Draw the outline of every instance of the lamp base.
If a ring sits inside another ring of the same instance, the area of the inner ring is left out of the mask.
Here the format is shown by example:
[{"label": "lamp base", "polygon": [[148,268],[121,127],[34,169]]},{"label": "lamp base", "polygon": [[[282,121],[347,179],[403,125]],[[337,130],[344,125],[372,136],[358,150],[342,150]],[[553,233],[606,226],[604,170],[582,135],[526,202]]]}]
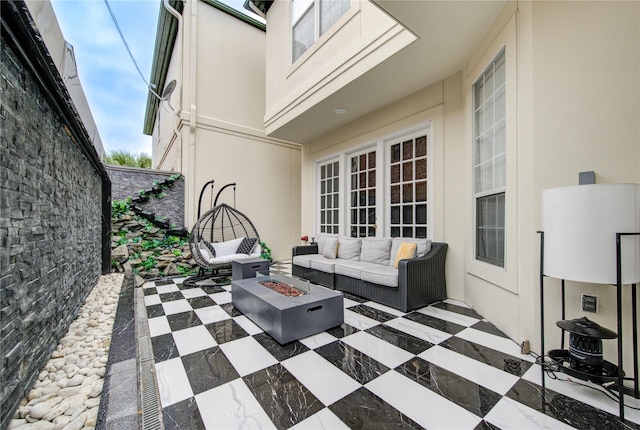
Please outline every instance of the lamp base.
[{"label": "lamp base", "polygon": [[[581,367],[570,354],[568,350],[555,349],[548,352],[549,357],[553,359],[558,366],[555,370],[560,371],[578,379],[585,380],[601,385],[608,382],[617,381],[619,377],[619,367],[605,360],[604,360],[601,367],[595,368],[589,368]],[[624,372],[621,374],[624,376]]]}]

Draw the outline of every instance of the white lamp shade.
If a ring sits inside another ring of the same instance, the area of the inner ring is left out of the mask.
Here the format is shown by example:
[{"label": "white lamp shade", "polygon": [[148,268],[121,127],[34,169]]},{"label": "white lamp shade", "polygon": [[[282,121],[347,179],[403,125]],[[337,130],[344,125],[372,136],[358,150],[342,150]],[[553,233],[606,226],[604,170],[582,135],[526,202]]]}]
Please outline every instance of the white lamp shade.
[{"label": "white lamp shade", "polygon": [[[544,233],[544,275],[561,279],[583,282],[603,284],[617,284],[616,247],[616,233],[640,233],[640,184],[593,184],[547,189],[542,192],[542,229]],[[622,284],[631,284],[640,282],[640,236],[621,236],[621,250]]]}]

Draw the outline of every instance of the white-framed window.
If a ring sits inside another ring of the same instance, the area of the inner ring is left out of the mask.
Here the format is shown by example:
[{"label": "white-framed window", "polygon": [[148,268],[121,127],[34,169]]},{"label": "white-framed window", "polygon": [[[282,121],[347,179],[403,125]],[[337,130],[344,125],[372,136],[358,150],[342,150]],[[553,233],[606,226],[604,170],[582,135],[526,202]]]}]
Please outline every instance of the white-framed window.
[{"label": "white-framed window", "polygon": [[351,0],[292,0],[291,15],[292,43],[292,64],[323,34],[351,7]]},{"label": "white-framed window", "polygon": [[340,220],[340,165],[339,160],[333,160],[324,162],[318,165],[319,205],[319,231],[322,233],[329,233],[336,234],[339,232]]},{"label": "white-framed window", "polygon": [[414,136],[406,136],[391,141],[388,147],[389,151],[389,204],[390,208],[389,223],[389,232],[392,237],[427,238],[428,200],[428,185],[427,181],[428,173],[428,138],[427,134],[420,133]]},{"label": "white-framed window", "polygon": [[350,237],[369,237],[376,236],[378,205],[376,196],[377,192],[376,186],[378,173],[376,156],[378,155],[374,146],[349,156],[349,214],[348,229]]},{"label": "white-framed window", "polygon": [[473,161],[475,224],[475,258],[480,261],[501,267],[505,267],[505,235],[507,177],[506,166],[506,104],[505,53],[504,48],[473,84]]}]

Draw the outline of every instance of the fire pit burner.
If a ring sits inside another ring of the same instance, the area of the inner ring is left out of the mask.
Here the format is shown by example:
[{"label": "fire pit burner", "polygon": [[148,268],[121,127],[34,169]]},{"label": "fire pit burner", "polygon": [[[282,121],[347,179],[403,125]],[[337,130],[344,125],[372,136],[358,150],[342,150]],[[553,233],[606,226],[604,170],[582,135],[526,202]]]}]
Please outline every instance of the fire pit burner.
[{"label": "fire pit burner", "polygon": [[278,293],[288,297],[297,297],[305,294],[304,293],[293,287],[287,284],[276,281],[271,280],[267,281],[263,281],[257,282],[260,284]]}]

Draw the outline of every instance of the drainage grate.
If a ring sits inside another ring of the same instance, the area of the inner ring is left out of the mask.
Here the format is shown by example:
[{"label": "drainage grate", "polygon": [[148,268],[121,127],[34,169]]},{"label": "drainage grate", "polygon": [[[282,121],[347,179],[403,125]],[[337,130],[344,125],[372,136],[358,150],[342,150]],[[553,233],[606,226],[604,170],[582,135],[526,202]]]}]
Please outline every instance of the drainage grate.
[{"label": "drainage grate", "polygon": [[136,331],[138,350],[139,392],[140,396],[141,426],[141,430],[164,430],[162,414],[157,385],[157,381],[155,372],[154,359],[149,332],[142,288],[136,288],[135,302],[136,318]]}]

